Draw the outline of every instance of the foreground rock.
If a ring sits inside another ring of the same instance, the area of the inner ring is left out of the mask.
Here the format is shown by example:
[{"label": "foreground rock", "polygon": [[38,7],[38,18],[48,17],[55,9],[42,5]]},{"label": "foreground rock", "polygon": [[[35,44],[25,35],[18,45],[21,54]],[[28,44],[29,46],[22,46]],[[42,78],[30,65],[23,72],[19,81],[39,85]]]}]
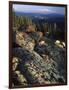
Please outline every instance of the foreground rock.
[{"label": "foreground rock", "polygon": [[28,83],[28,85],[32,86],[37,85],[52,84],[64,83],[65,81],[64,77],[62,76],[64,75],[60,75],[60,73],[57,68],[57,66],[58,64],[51,58],[47,55],[45,60],[39,55],[34,51],[28,50],[24,48],[22,48],[18,47],[20,48],[15,48],[13,51],[13,56],[20,58],[18,59],[21,60],[18,65],[17,70],[18,68],[18,72],[19,70],[23,76],[24,75]]}]

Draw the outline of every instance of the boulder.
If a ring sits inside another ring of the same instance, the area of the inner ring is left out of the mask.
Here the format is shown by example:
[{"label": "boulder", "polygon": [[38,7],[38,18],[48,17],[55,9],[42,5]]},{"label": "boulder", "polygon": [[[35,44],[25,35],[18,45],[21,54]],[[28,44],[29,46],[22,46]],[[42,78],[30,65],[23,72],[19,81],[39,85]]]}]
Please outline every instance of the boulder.
[{"label": "boulder", "polygon": [[19,62],[17,57],[13,57],[12,62],[12,70],[15,71],[17,67]]},{"label": "boulder", "polygon": [[13,42],[15,45],[13,46],[19,46],[23,47],[27,49],[33,50],[35,45],[35,40],[30,37],[27,33],[23,32],[16,32],[18,33],[14,32],[13,35]]}]

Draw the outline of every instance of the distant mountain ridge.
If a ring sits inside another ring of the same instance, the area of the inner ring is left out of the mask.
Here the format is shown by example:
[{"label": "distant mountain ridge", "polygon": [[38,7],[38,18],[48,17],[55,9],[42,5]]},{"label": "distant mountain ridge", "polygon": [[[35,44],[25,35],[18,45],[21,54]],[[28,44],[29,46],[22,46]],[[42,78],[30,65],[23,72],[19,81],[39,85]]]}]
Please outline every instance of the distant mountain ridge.
[{"label": "distant mountain ridge", "polygon": [[18,15],[23,15],[32,16],[36,16],[34,15],[39,16],[49,16],[47,15],[54,16],[52,15],[59,16],[65,16],[63,14],[51,13],[46,13],[48,14],[42,13],[32,13],[28,12],[30,13],[26,12],[28,13],[24,12],[15,12],[17,16]]},{"label": "distant mountain ridge", "polygon": [[52,13],[48,14],[40,13],[30,13],[20,12],[16,12],[14,13],[18,16],[28,16],[33,17],[39,19],[45,19],[47,16],[47,20],[50,22],[51,21],[52,22],[56,22],[54,21],[59,22],[64,22],[65,19],[63,18],[66,17],[62,14]]}]

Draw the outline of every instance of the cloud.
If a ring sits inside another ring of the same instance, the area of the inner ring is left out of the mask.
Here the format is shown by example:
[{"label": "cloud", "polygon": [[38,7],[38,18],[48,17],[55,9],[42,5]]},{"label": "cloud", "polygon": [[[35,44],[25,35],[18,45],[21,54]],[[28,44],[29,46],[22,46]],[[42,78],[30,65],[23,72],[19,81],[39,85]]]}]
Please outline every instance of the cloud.
[{"label": "cloud", "polygon": [[37,13],[64,13],[64,9],[60,7],[56,7],[48,6],[43,6],[31,5],[22,5],[16,4],[18,5],[14,4],[13,7],[13,9],[16,13],[16,11],[19,12],[24,12]]},{"label": "cloud", "polygon": [[19,12],[27,12],[38,13],[36,12],[40,13],[44,13],[53,12],[53,11],[47,8],[38,6],[34,6],[24,5],[13,5],[13,10]]}]

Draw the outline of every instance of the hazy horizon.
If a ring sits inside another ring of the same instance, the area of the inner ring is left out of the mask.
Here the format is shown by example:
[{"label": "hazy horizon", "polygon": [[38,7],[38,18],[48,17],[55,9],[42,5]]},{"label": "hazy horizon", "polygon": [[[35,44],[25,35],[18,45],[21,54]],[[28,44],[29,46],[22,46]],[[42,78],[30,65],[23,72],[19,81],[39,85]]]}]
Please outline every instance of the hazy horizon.
[{"label": "hazy horizon", "polygon": [[47,14],[51,14],[52,13],[65,15],[65,8],[64,7],[56,6],[45,6],[31,5],[23,5],[17,4],[13,4],[13,11],[15,12],[28,13],[34,13]]}]

